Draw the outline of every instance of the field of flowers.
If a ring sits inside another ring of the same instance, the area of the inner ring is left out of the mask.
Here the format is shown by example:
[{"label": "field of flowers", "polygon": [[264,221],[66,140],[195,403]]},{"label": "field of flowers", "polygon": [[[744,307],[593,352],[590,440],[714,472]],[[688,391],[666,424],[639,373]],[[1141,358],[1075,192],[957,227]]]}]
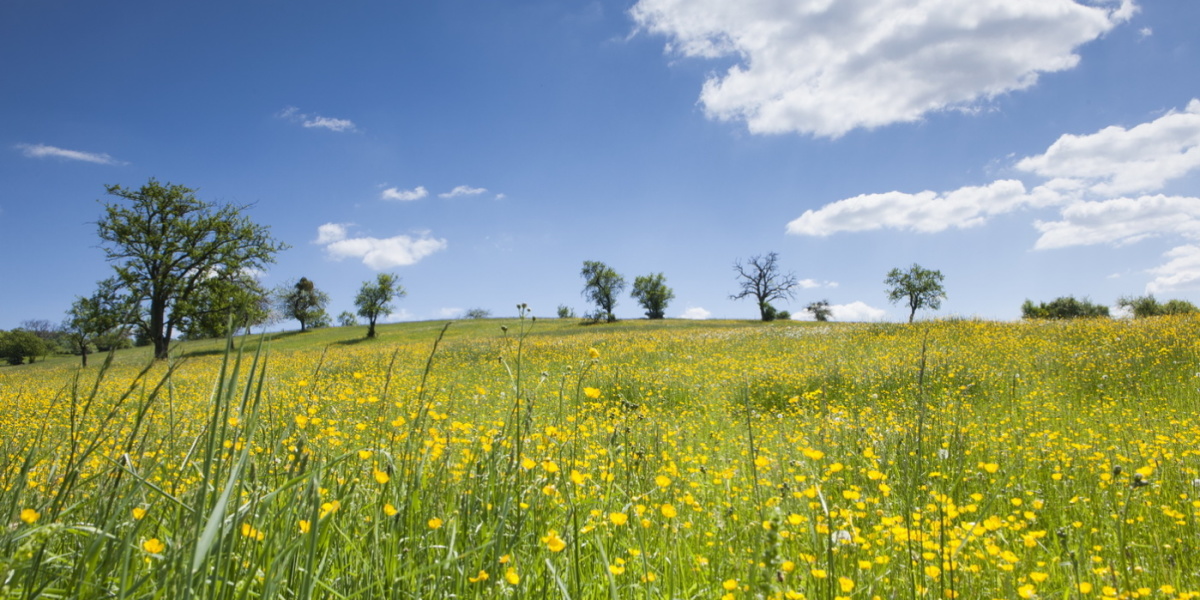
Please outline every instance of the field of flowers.
[{"label": "field of flowers", "polygon": [[395,325],[374,342],[309,347],[257,345],[148,366],[124,359],[80,371],[74,364],[0,370],[0,507],[7,522],[0,534],[0,597],[7,598],[793,598],[1200,598],[1200,320],[1165,318],[1134,321],[875,324],[630,323],[604,327],[518,319],[471,325],[487,333],[399,336]]}]

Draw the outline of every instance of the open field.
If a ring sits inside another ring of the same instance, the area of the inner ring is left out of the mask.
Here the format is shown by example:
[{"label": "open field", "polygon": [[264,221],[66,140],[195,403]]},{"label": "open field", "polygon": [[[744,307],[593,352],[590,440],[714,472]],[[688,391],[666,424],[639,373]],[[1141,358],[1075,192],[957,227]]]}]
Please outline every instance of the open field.
[{"label": "open field", "polygon": [[79,370],[74,358],[0,370],[0,506],[8,526],[0,533],[0,597],[143,598],[879,598],[1200,598],[1200,321],[1182,318],[1032,323],[930,322],[916,325],[644,321],[582,327],[572,321],[515,319],[455,323],[417,323],[385,326],[376,341],[360,341],[362,327],[278,336],[257,353],[257,339],[239,340],[241,355],[214,341],[187,346],[181,359],[151,365],[144,349],[117,353],[109,366]]}]

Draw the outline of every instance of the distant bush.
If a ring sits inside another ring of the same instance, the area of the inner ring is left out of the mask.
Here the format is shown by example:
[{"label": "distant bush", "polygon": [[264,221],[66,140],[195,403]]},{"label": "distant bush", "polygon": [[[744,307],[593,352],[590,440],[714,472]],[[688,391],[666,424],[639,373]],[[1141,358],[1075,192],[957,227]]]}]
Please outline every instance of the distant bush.
[{"label": "distant bush", "polygon": [[571,319],[576,318],[576,314],[573,308],[571,308],[565,305],[559,305],[557,308],[557,317],[561,319]]},{"label": "distant bush", "polygon": [[464,314],[464,319],[486,319],[491,317],[491,311],[481,308],[473,308],[466,311]]},{"label": "distant bush", "polygon": [[1158,316],[1189,314],[1200,312],[1198,308],[1190,302],[1184,300],[1174,299],[1161,303],[1155,299],[1153,295],[1138,297],[1123,297],[1117,301],[1118,306],[1130,310],[1135,318],[1142,318]]},{"label": "distant bush", "polygon": [[1047,303],[1034,304],[1031,300],[1027,299],[1021,307],[1023,319],[1062,319],[1085,318],[1106,318],[1110,316],[1108,306],[1093,303],[1085,299],[1077,299],[1072,296],[1064,296]]},{"label": "distant bush", "polygon": [[339,314],[337,319],[340,327],[347,327],[356,326],[358,322],[356,315],[349,311],[344,311]]}]

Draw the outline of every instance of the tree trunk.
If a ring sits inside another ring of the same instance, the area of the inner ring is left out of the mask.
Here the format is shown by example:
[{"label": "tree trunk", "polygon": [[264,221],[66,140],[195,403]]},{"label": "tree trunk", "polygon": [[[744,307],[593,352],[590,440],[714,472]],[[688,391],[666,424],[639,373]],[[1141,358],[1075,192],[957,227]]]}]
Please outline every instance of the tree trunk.
[{"label": "tree trunk", "polygon": [[366,336],[368,339],[375,338],[376,334],[375,329],[376,321],[376,317],[369,317],[369,326],[368,331]]}]

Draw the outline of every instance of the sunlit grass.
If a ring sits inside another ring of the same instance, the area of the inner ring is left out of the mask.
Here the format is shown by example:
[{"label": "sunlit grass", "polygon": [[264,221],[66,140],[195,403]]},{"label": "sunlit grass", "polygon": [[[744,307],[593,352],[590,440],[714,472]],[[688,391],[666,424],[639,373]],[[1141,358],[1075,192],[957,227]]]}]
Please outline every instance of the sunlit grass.
[{"label": "sunlit grass", "polygon": [[1198,322],[1182,318],[1062,323],[941,322],[900,325],[635,322],[598,326],[527,319],[389,326],[368,343],[348,329],[289,336],[229,353],[214,342],[187,346],[181,359],[151,366],[136,352],[82,372],[69,362],[0,371],[0,488],[8,527],[0,535],[0,579],[5,597],[257,597],[882,598],[1176,598],[1197,596],[1200,489]]}]

